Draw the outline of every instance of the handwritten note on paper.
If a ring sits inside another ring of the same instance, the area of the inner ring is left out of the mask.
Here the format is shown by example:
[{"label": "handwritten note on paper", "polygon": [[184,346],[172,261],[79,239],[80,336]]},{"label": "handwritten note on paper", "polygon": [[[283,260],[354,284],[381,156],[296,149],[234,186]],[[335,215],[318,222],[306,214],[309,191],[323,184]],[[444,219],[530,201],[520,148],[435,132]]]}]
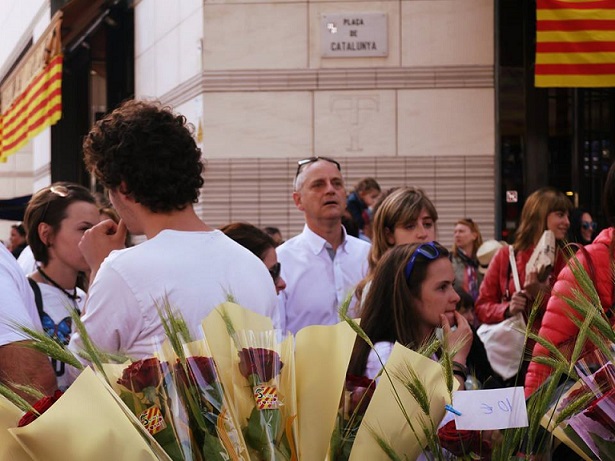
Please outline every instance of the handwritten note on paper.
[{"label": "handwritten note on paper", "polygon": [[462,416],[455,416],[456,428],[467,430],[480,430],[501,429],[528,426],[527,411],[523,387],[468,391],[454,391],[453,396],[453,406]]}]

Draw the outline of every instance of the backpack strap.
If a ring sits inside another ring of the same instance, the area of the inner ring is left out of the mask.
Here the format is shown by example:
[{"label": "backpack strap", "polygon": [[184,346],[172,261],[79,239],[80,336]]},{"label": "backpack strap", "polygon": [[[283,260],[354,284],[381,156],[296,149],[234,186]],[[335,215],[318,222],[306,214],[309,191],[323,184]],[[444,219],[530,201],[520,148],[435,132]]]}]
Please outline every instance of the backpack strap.
[{"label": "backpack strap", "polygon": [[33,278],[27,277],[28,281],[31,287],[34,294],[36,306],[39,314],[40,318],[44,312],[41,292],[37,282],[32,279]]}]

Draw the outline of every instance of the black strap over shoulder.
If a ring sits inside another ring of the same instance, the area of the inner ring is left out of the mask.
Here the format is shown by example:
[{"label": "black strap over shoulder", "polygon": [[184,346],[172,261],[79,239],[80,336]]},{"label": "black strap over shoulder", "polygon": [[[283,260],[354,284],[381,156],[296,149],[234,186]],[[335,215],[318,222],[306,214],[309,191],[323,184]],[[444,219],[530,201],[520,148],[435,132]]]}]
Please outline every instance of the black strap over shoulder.
[{"label": "black strap over shoulder", "polygon": [[35,299],[36,306],[39,314],[39,318],[43,313],[44,312],[41,292],[37,282],[32,279],[33,278],[28,277],[28,281],[33,291]]}]

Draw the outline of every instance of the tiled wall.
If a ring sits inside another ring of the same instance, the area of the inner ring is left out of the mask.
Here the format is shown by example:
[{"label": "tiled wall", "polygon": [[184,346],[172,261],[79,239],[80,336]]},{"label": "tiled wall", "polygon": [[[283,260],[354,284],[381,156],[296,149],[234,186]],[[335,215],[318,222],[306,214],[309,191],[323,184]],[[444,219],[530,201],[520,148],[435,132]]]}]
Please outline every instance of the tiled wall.
[{"label": "tiled wall", "polygon": [[[155,97],[177,108],[203,130],[202,145],[205,157],[219,167],[228,158],[235,171],[242,171],[242,158],[248,170],[256,164],[294,159],[314,154],[341,157],[351,166],[351,159],[361,159],[362,175],[384,158],[396,165],[419,162],[423,167],[426,159],[437,158],[438,168],[421,169],[421,182],[439,184],[440,203],[444,208],[443,222],[448,226],[462,209],[479,216],[491,234],[495,212],[495,176],[494,4],[492,0],[393,0],[389,1],[217,0],[170,2],[163,0],[141,0],[136,6],[137,95]],[[322,14],[383,12],[387,14],[388,52],[387,57],[351,58],[321,58],[320,18]],[[250,210],[246,219],[264,223],[269,218],[246,188],[246,178],[232,174],[206,193],[229,219]],[[481,165],[482,188],[473,189],[471,167],[456,168],[465,157]],[[289,232],[296,230],[298,216],[286,219],[287,210],[278,219]],[[224,202],[225,187],[240,192],[236,201]],[[205,219],[223,220],[223,216],[209,214],[206,202],[200,209]],[[441,200],[446,181],[450,181],[451,199]],[[456,171],[449,179],[437,177],[438,171]],[[267,185],[248,180],[251,188],[261,191]],[[392,181],[414,181],[405,174]],[[459,180],[467,194],[456,193],[461,185],[453,181]],[[202,44],[199,56],[195,58],[196,43]]]}]

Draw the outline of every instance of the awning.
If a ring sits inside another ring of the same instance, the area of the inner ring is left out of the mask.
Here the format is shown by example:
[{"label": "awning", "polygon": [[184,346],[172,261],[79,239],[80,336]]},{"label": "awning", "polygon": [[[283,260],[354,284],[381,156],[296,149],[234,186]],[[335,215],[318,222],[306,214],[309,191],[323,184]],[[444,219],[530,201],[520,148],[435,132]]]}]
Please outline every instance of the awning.
[{"label": "awning", "polygon": [[24,213],[28,203],[32,195],[25,195],[27,196],[18,197],[10,199],[0,200],[0,219],[5,220],[19,221],[23,221],[24,217]]},{"label": "awning", "polygon": [[61,117],[61,90],[62,72],[61,33],[62,13],[60,10],[52,19],[46,30],[38,41],[30,49],[0,87],[0,161],[5,161],[8,156],[14,153],[45,128],[57,122]]}]

